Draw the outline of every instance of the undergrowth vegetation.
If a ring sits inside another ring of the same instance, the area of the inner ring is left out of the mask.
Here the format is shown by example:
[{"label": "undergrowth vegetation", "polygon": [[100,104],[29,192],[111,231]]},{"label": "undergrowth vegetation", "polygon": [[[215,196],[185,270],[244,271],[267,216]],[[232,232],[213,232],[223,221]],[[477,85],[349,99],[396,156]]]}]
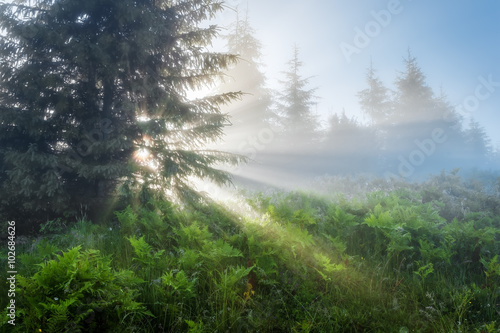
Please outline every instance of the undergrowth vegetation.
[{"label": "undergrowth vegetation", "polygon": [[[498,332],[500,325],[500,199],[498,188],[463,181],[456,173],[443,174],[424,183],[380,182],[369,185],[376,190],[367,193],[318,195],[309,193],[275,191],[248,195],[224,204],[207,202],[187,207],[179,207],[164,201],[153,201],[115,212],[115,218],[98,226],[84,219],[72,224],[53,220],[40,227],[43,237],[17,239],[16,332]],[[7,303],[7,290],[1,290],[0,300],[4,310]],[[10,327],[5,309],[2,316],[2,328]],[[6,256],[1,256],[2,267],[7,267]]]}]

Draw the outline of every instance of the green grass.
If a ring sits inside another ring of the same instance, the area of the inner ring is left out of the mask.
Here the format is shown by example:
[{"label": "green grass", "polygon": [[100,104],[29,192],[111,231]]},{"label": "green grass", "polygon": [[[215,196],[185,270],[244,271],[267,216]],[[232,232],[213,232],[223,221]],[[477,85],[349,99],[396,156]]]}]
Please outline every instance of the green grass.
[{"label": "green grass", "polygon": [[[298,192],[247,195],[227,204],[206,203],[180,208],[166,202],[152,202],[144,207],[130,208],[115,213],[115,218],[99,226],[83,219],[73,224],[53,220],[41,227],[44,237],[28,239],[17,246],[18,288],[15,299],[20,306],[14,331],[66,332],[68,323],[84,332],[100,332],[102,321],[108,324],[106,331],[163,332],[498,332],[500,325],[500,217],[496,211],[500,198],[495,194],[468,190],[467,185],[454,177],[446,176],[432,180],[435,187],[413,184],[358,195],[347,199],[341,195],[320,195]],[[61,286],[74,286],[71,292],[62,292],[55,303],[52,295]],[[468,197],[468,211],[459,210],[456,201]],[[3,306],[8,302],[7,291],[2,289],[0,299]],[[12,331],[4,316],[3,329]],[[458,194],[454,196],[442,190],[451,188]],[[93,301],[82,310],[87,297]],[[2,255],[2,265],[6,267],[6,256]]]}]

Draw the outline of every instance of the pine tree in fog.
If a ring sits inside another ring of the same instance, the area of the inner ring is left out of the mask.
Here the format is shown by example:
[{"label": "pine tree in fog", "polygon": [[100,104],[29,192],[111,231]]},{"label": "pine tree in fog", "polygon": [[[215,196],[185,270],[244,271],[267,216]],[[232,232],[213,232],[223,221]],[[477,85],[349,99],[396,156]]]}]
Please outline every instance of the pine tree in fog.
[{"label": "pine tree in fog", "polygon": [[[415,57],[409,52],[408,57],[404,59],[404,71],[400,73],[395,82],[396,88],[393,104],[394,106],[392,120],[387,132],[387,148],[388,152],[389,168],[395,169],[397,163],[401,163],[405,159],[409,162],[409,154],[416,151],[419,156],[415,163],[420,173],[430,172],[437,168],[458,167],[461,162],[463,151],[463,137],[461,131],[461,119],[447,100],[443,93],[437,96],[427,84],[425,76],[419,66]],[[436,142],[433,138],[437,130],[443,139]]]},{"label": "pine tree in fog", "polygon": [[[370,63],[370,67],[367,69],[366,80],[367,88],[359,92],[357,96],[362,110],[370,119],[371,135],[368,135],[368,141],[362,141],[369,144],[362,151],[368,152],[371,160],[370,166],[373,171],[375,166],[381,169],[385,168],[387,149],[390,145],[388,143],[388,134],[391,128],[393,112],[393,104],[390,98],[390,92],[378,77],[372,63]],[[367,164],[363,165],[366,169]]]},{"label": "pine tree in fog", "polygon": [[300,70],[303,65],[299,58],[299,51],[296,45],[293,50],[293,57],[288,63],[288,70],[284,73],[285,79],[281,81],[283,87],[278,96],[278,112],[281,117],[281,122],[283,127],[284,141],[285,146],[295,150],[298,146],[302,147],[315,146],[319,140],[318,123],[317,117],[313,112],[313,108],[316,104],[316,97],[314,93],[316,89],[308,89],[309,78],[303,78],[300,72]]},{"label": "pine tree in fog", "polygon": [[366,78],[367,88],[359,92],[358,95],[359,102],[362,110],[370,117],[372,125],[376,126],[380,128],[384,127],[389,123],[392,112],[391,103],[388,90],[375,74],[375,70],[372,63],[371,64],[367,71]]},{"label": "pine tree in fog", "polygon": [[408,51],[408,57],[404,59],[404,70],[400,73],[395,82],[396,89],[393,103],[394,105],[394,111],[391,122],[392,126],[388,129],[389,134],[388,142],[391,150],[397,153],[407,151],[413,149],[415,139],[423,138],[430,135],[430,131],[432,128],[431,122],[440,118],[440,115],[434,113],[433,102],[433,93],[431,88],[427,85],[425,76],[418,65],[416,58]]},{"label": "pine tree in fog", "polygon": [[453,169],[464,165],[464,159],[466,158],[464,154],[465,144],[465,138],[462,128],[463,118],[456,112],[455,107],[451,105],[443,91],[441,91],[439,95],[434,98],[433,108],[440,117],[432,122],[432,129],[441,129],[446,137],[446,141],[440,144],[437,148],[438,152],[432,156],[431,161],[435,163],[440,169],[446,168]]},{"label": "pine tree in fog", "polygon": [[468,127],[464,132],[465,140],[465,147],[466,159],[471,163],[471,167],[480,165],[485,166],[487,159],[491,157],[492,151],[491,144],[491,140],[486,133],[484,129],[478,122],[471,118],[469,122]]},{"label": "pine tree in fog", "polygon": [[426,78],[419,66],[415,57],[409,52],[408,57],[404,59],[404,71],[400,73],[395,82],[397,90],[395,103],[398,110],[395,116],[401,123],[408,120],[417,121],[422,120],[424,121],[430,119],[430,104],[432,103],[433,93],[431,89],[426,82]]},{"label": "pine tree in fog", "polygon": [[225,72],[224,81],[218,88],[219,92],[236,91],[240,91],[244,94],[240,100],[235,101],[223,108],[223,111],[229,113],[232,125],[226,132],[227,136],[226,140],[230,142],[236,140],[245,140],[237,136],[242,134],[256,136],[263,129],[268,128],[273,115],[270,110],[272,101],[270,92],[266,87],[266,78],[262,71],[261,56],[261,43],[255,36],[255,32],[249,22],[248,12],[242,20],[238,12],[236,21],[230,28],[230,33],[225,37],[227,41],[227,48],[230,53],[238,56],[239,60]]},{"label": "pine tree in fog", "polygon": [[13,219],[24,213],[25,218],[36,215],[40,220],[64,213],[69,215],[86,206],[96,213],[106,199],[113,198],[119,185],[124,196],[160,189],[187,196],[195,195],[187,183],[190,176],[207,177],[219,182],[229,181],[228,174],[214,169],[213,164],[221,162],[236,162],[236,156],[203,149],[204,144],[218,139],[229,121],[219,108],[239,95],[230,93],[193,101],[186,99],[186,90],[209,83],[229,65],[237,61],[235,56],[208,52],[205,48],[217,34],[217,27],[199,28],[199,23],[222,10],[222,3],[217,1],[193,0],[164,1],[98,0],[31,0],[1,5],[0,24],[5,33],[0,42],[0,195],[2,220]]}]

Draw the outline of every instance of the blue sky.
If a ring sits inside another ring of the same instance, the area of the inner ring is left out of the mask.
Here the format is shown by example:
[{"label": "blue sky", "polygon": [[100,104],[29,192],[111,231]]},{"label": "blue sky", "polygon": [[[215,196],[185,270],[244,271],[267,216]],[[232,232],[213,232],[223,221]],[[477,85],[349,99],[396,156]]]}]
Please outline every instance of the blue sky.
[{"label": "blue sky", "polygon": [[[269,80],[268,85],[272,88],[280,88],[277,84],[292,54],[292,47],[295,42],[299,46],[304,67],[302,72],[305,77],[311,76],[310,87],[318,87],[317,94],[320,98],[316,111],[325,119],[330,114],[344,111],[362,121],[364,117],[359,110],[356,93],[365,88],[364,77],[371,58],[379,76],[390,89],[399,71],[403,70],[403,59],[410,48],[427,78],[427,83],[437,93],[443,89],[452,105],[461,105],[466,101],[470,102],[480,81],[479,77],[495,82],[500,82],[500,1],[428,0],[348,0],[286,0],[250,0],[246,1],[228,0],[227,5],[244,11],[248,5],[250,21],[256,32],[256,36],[262,43],[264,69]],[[500,145],[500,84],[477,104],[469,108],[472,112],[463,113],[467,117],[472,115],[487,131],[492,138],[493,145]],[[359,30],[365,32],[370,29],[369,43],[358,48],[358,52],[347,58],[340,46],[349,44],[355,47],[355,38]],[[234,20],[235,12],[228,10],[219,17],[219,23],[223,26]],[[376,21],[373,13],[390,13],[390,20],[383,16],[385,27]]]}]

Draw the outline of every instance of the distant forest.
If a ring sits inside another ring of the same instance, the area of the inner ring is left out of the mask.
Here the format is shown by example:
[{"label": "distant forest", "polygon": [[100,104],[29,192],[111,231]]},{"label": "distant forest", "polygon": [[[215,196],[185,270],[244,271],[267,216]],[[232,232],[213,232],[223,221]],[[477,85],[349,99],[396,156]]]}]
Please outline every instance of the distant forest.
[{"label": "distant forest", "polygon": [[[231,114],[233,126],[227,130],[227,142],[237,152],[248,155],[258,163],[253,166],[254,170],[273,169],[275,173],[286,172],[289,176],[368,173],[389,178],[421,179],[429,174],[455,168],[493,170],[500,166],[500,151],[493,146],[483,127],[473,119],[465,119],[449,101],[443,92],[435,92],[427,85],[425,76],[415,56],[409,51],[403,62],[403,68],[395,78],[393,91],[378,78],[375,64],[369,64],[366,73],[366,88],[358,92],[359,107],[369,119],[368,123],[362,123],[344,112],[331,115],[326,126],[321,126],[317,115],[315,89],[310,87],[309,78],[302,76],[299,49],[296,45],[281,80],[281,87],[277,92],[266,88],[266,78],[261,63],[261,45],[256,37],[247,17],[234,23],[230,34],[226,36],[228,50],[242,58],[227,74],[229,78],[219,91],[240,90],[247,93],[241,100],[226,106],[224,110]],[[488,78],[483,78],[482,91],[488,93]]]}]

